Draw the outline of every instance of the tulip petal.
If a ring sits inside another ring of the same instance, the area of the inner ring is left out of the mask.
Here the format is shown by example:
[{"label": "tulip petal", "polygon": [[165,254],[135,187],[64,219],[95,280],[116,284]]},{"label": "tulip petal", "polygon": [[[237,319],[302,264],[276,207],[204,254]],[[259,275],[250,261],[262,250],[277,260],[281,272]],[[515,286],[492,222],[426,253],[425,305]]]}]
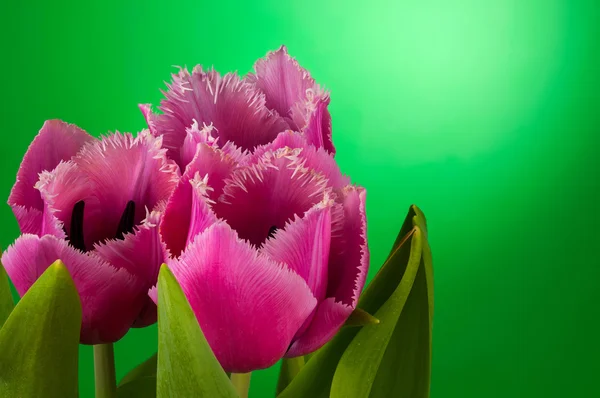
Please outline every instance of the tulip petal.
[{"label": "tulip petal", "polygon": [[[181,154],[182,164],[186,166],[182,169],[187,171],[191,164],[199,158],[198,151],[198,147],[202,144],[222,154],[231,162],[238,163],[248,155],[247,151],[244,151],[233,143],[232,141],[228,141],[220,147],[217,142],[216,133],[216,129],[211,125],[204,125],[201,130],[195,120],[190,128],[186,128],[186,138],[181,149]],[[198,169],[197,168],[187,173],[192,177]]]},{"label": "tulip petal", "polygon": [[152,210],[162,201],[167,200],[179,180],[177,166],[166,158],[166,151],[161,148],[161,138],[155,138],[148,134],[143,134],[135,138],[129,134],[115,133],[98,141],[85,145],[72,161],[50,173],[38,184],[38,188],[56,216],[64,225],[68,233],[71,215],[74,205],[81,200],[85,201],[84,223],[84,240],[88,251],[94,243],[115,237],[121,217],[127,205],[132,200],[135,204],[134,224],[138,224],[146,217],[146,209]]},{"label": "tulip petal", "polygon": [[329,181],[329,185],[336,189],[340,189],[346,186],[350,183],[350,179],[342,174],[333,156],[322,147],[316,146],[308,143],[307,139],[300,133],[289,130],[279,134],[272,143],[257,147],[253,154],[242,160],[244,164],[255,162],[268,152],[287,147],[292,148],[303,148],[300,157],[304,159],[303,165],[308,168],[313,169],[323,174]]},{"label": "tulip petal", "polygon": [[327,297],[333,297],[338,301],[355,308],[360,293],[365,282],[369,264],[369,252],[367,244],[366,217],[366,210],[365,206],[366,194],[366,189],[349,185],[341,191],[339,200],[340,204],[339,214],[344,218],[338,218],[334,212],[333,218],[334,222],[331,245],[329,264],[329,283]]},{"label": "tulip petal", "polygon": [[160,233],[165,243],[169,253],[173,256],[179,256],[184,249],[187,243],[192,241],[195,236],[201,233],[209,226],[216,222],[217,218],[211,209],[208,203],[208,192],[210,189],[207,184],[208,178],[200,178],[198,173],[193,179],[189,180],[182,178],[169,200],[160,226]]},{"label": "tulip petal", "polygon": [[[256,86],[266,94],[266,106],[275,110],[281,115],[289,118],[291,109],[299,102],[304,102],[306,99],[306,91],[315,87],[316,83],[307,70],[301,67],[296,60],[289,55],[285,46],[281,46],[278,50],[268,53],[266,57],[257,61],[254,66],[256,74],[254,75],[250,74],[245,78]],[[297,130],[302,127],[294,124],[291,128]]]},{"label": "tulip petal", "polygon": [[331,235],[331,206],[333,201],[326,195],[325,199],[307,211],[303,217],[296,216],[294,220],[286,224],[284,228],[277,231],[272,238],[268,239],[261,251],[274,261],[284,263],[304,279],[307,283],[316,299],[320,301],[324,299],[327,288],[327,272]]},{"label": "tulip petal", "polygon": [[273,152],[268,152],[256,163],[235,170],[224,189],[224,193],[213,207],[217,216],[226,220],[231,227],[236,230],[242,239],[246,239],[257,246],[261,245],[268,237],[273,228],[281,229],[290,220],[296,215],[302,215],[315,204],[322,200],[324,193],[327,189],[327,180],[320,174],[303,166],[300,156],[301,149],[282,148]]},{"label": "tulip petal", "polygon": [[147,295],[144,300],[145,302],[140,311],[137,317],[134,321],[132,325],[133,328],[143,328],[152,325],[157,322],[157,307],[153,300]]},{"label": "tulip petal", "polygon": [[195,156],[198,144],[205,144],[211,147],[217,146],[217,139],[213,135],[215,128],[211,125],[205,125],[201,128],[199,128],[198,123],[194,120],[192,125],[186,129],[186,137],[180,151],[181,159],[181,164],[185,169]]},{"label": "tulip petal", "polygon": [[342,174],[337,163],[334,159],[332,155],[327,152],[323,147],[316,147],[312,145],[309,145],[303,149],[301,156],[306,160],[304,165],[321,173],[327,178],[329,183],[328,185],[335,189],[340,189],[346,186],[350,183],[350,178]]},{"label": "tulip petal", "polygon": [[365,189],[349,186],[340,191],[337,205],[332,210],[332,235],[329,260],[327,298],[320,303],[308,325],[295,339],[286,356],[291,357],[302,355],[315,351],[335,335],[356,307],[359,295],[364,285],[368,268],[369,255],[366,238]]},{"label": "tulip petal", "polygon": [[98,344],[118,341],[127,331],[140,311],[144,302],[140,293],[142,284],[124,269],[117,269],[92,254],[86,254],[69,246],[67,242],[52,235],[39,236],[27,234],[17,239],[2,255],[2,263],[21,297],[51,263],[58,259],[64,263],[72,277],[80,297],[83,313],[81,335],[81,341],[85,344]]},{"label": "tulip petal", "polygon": [[60,238],[64,238],[66,236],[63,230],[70,234],[70,226],[73,207],[77,201],[84,199],[87,205],[97,202],[96,198],[89,197],[89,192],[92,185],[87,176],[79,172],[77,165],[72,160],[59,163],[54,170],[40,173],[39,181],[35,186],[39,191],[44,202],[44,210],[42,224],[38,235],[42,236],[47,234],[51,234]]},{"label": "tulip petal", "polygon": [[149,214],[142,224],[135,229],[134,232],[125,234],[123,239],[110,239],[94,245],[94,251],[97,256],[110,264],[117,269],[125,269],[130,273],[146,283],[143,294],[152,286],[156,284],[160,267],[164,262],[166,258],[166,250],[164,244],[161,240],[158,231],[158,224],[160,220],[160,214],[156,212]]},{"label": "tulip petal", "polygon": [[196,66],[191,74],[184,68],[174,75],[159,109],[164,113],[155,119],[156,134],[164,134],[164,145],[169,151],[169,156],[183,167],[180,151],[186,137],[186,129],[194,120],[201,124],[213,124],[218,134],[219,145],[223,145],[230,140],[243,149],[251,149],[257,145],[268,143],[280,132],[288,128],[287,122],[276,113],[265,107],[265,95],[252,85],[242,80],[235,74],[227,74],[222,77],[215,70],[205,71]]},{"label": "tulip petal", "polygon": [[331,154],[335,154],[335,150],[332,138],[332,130],[331,117],[328,108],[330,101],[329,95],[317,88],[316,92],[310,90],[307,95],[308,98],[306,102],[297,104],[292,111],[292,118],[297,125],[301,126],[301,130],[309,143],[318,148],[323,148]]},{"label": "tulip petal", "polygon": [[303,279],[293,271],[257,252],[251,245],[239,239],[227,224],[220,222],[209,227],[188,246],[179,259],[169,260],[169,266],[182,288],[215,355],[225,370],[233,372],[246,372],[271,366],[284,355],[295,333],[316,306],[316,300]]},{"label": "tulip petal", "polygon": [[310,144],[324,148],[331,153],[335,152],[331,135],[331,117],[327,108],[330,101],[328,93],[321,89],[306,69],[302,68],[295,59],[288,54],[286,46],[282,46],[279,50],[267,54],[266,58],[258,60],[255,64],[255,74],[250,74],[246,77],[247,81],[255,85],[266,94],[266,105],[270,108],[276,110],[280,115],[284,116],[293,130],[302,131]]},{"label": "tulip petal", "polygon": [[[144,287],[143,295],[145,295],[145,303],[142,308],[132,327],[137,328],[142,328],[154,324],[157,320],[157,308],[153,299],[147,295],[146,289],[149,285],[150,289],[155,286],[158,278],[158,271],[160,270],[160,266],[165,262],[168,256],[168,251],[165,244],[160,237],[157,226],[159,225],[163,216],[166,205],[161,203],[161,205],[157,206],[157,210],[150,213],[142,223],[147,229],[151,229],[154,234],[158,234],[157,236],[147,232],[146,239],[149,237],[151,242],[158,238],[158,244],[160,248],[156,246],[155,259],[149,259],[149,262],[159,259],[160,260],[159,264],[156,268],[155,273]],[[161,257],[158,257],[159,253]],[[125,237],[127,240],[127,235]]]},{"label": "tulip petal", "polygon": [[41,235],[41,231],[44,217],[43,212],[37,209],[33,208],[28,208],[24,206],[16,205],[12,205],[12,210],[15,217],[19,226],[21,232],[30,234]]},{"label": "tulip petal", "polygon": [[141,111],[143,115],[149,130],[151,134],[157,136],[159,135],[156,130],[156,121],[157,115],[155,115],[152,111],[152,109],[151,104],[139,104],[138,106]]},{"label": "tulip petal", "polygon": [[321,347],[333,337],[342,326],[353,310],[351,306],[338,302],[334,298],[330,297],[325,300],[320,302],[318,306],[307,330],[298,338],[293,342],[285,356],[288,357],[294,357],[308,354],[315,351]]},{"label": "tulip petal", "polygon": [[208,176],[208,182],[211,189],[207,196],[215,202],[223,192],[227,179],[238,165],[238,156],[243,156],[240,151],[232,156],[217,148],[202,143],[197,145],[195,156],[187,167],[182,180],[193,178],[197,174],[204,176]]},{"label": "tulip petal", "polygon": [[305,148],[309,145],[306,139],[301,133],[291,130],[286,130],[286,131],[279,133],[275,139],[270,143],[256,147],[251,155],[244,159],[243,164],[248,164],[257,162],[261,158],[268,152],[272,152],[278,149],[288,147],[292,149],[299,148]]},{"label": "tulip petal", "polygon": [[76,155],[82,146],[86,143],[95,139],[77,126],[57,120],[47,120],[30,145],[22,161],[17,174],[17,180],[11,191],[8,201],[14,212],[23,233],[39,233],[41,226],[41,214],[43,210],[43,202],[39,192],[34,188],[40,173],[46,170],[52,170],[62,161],[67,160]]}]

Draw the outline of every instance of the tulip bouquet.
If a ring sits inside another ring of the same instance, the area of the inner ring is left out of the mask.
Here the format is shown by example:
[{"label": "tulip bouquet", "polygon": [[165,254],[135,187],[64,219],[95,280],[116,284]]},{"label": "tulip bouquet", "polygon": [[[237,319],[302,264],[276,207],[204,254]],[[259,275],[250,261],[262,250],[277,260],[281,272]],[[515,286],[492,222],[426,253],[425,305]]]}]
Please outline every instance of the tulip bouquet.
[{"label": "tulip bouquet", "polygon": [[[364,188],[351,184],[335,162],[328,94],[282,47],[256,62],[254,72],[243,77],[195,67],[191,73],[184,68],[174,75],[156,114],[148,104],[140,106],[148,128],[135,135],[116,132],[96,139],[77,126],[54,120],[45,123],[24,156],[8,201],[23,233],[2,255],[0,271],[0,397],[78,397],[78,344],[94,345],[96,397],[247,397],[251,372],[281,363],[277,397],[429,397],[433,300],[433,277],[425,218],[418,208],[412,205],[386,262],[362,295],[369,266]],[[145,327],[158,322],[158,352],[116,383],[113,347],[131,328]],[[8,277],[22,299],[14,306]]]}]

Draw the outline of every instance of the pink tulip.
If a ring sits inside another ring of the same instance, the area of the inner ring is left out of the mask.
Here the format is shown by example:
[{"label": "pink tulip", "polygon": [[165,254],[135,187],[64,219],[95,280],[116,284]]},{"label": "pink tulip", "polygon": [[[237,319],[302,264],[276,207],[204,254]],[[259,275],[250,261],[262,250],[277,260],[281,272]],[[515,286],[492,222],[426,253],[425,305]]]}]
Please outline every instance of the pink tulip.
[{"label": "pink tulip", "polygon": [[[212,349],[226,371],[246,372],[271,366],[283,356],[293,357],[310,353],[323,345],[338,331],[355,307],[366,278],[369,256],[366,237],[365,189],[351,185],[326,149],[308,144],[305,134],[290,131],[282,132],[270,143],[244,152],[231,142],[239,142],[234,135],[223,146],[211,135],[212,127],[200,129],[195,122],[187,131],[188,141],[196,143],[196,150],[168,203],[160,227],[160,232],[170,254],[167,263],[180,284]],[[151,290],[151,296],[156,300],[156,290]]]},{"label": "pink tulip", "polygon": [[324,148],[331,153],[335,152],[331,136],[331,118],[327,108],[330,100],[329,96],[299,64],[288,53],[283,45],[279,50],[269,53],[266,58],[257,61],[254,68],[256,73],[240,78],[235,72],[221,76],[214,70],[206,71],[196,65],[191,74],[184,68],[172,76],[172,81],[159,108],[164,114],[156,115],[151,112],[150,105],[140,105],[152,134],[158,136],[163,135],[165,145],[171,158],[175,160],[183,170],[190,159],[181,159],[186,144],[187,130],[194,121],[201,125],[213,125],[212,133],[220,146],[230,141],[243,150],[250,150],[257,146],[272,142],[280,132],[289,129],[302,132],[308,144]]},{"label": "pink tulip", "polygon": [[81,299],[83,312],[81,342],[87,344],[107,343],[117,341],[133,326],[145,326],[156,320],[156,308],[147,295],[148,289],[155,284],[159,268],[164,259],[165,253],[158,232],[161,211],[179,179],[178,167],[167,158],[160,139],[144,133],[135,138],[131,135],[116,133],[98,140],[76,127],[59,121],[48,121],[29,147],[17,175],[17,181],[12,190],[9,200],[23,233],[3,254],[2,262],[20,295],[24,294],[47,267],[57,259],[61,259],[71,273]]}]

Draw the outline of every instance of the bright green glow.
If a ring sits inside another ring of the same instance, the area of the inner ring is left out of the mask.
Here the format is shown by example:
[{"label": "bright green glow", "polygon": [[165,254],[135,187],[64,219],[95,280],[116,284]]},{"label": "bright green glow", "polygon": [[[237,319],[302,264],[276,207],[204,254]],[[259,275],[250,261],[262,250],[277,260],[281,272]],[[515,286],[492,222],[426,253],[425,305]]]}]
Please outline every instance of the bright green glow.
[{"label": "bright green glow", "polygon": [[[236,4],[198,0],[172,5],[156,1],[129,3],[111,0],[95,4],[87,2],[2,2],[0,32],[3,38],[3,149],[0,191],[7,196],[22,154],[45,118],[64,118],[98,135],[109,130],[134,131],[144,127],[136,103],[160,101],[160,89],[175,65],[214,64],[218,70],[248,72],[254,60],[283,43],[332,93],[332,111],[338,162],[354,181],[368,187],[369,235],[374,273],[385,257],[409,205],[416,202],[429,217],[435,264],[436,304],[432,398],[583,397],[600,395],[596,358],[600,355],[598,310],[600,191],[599,127],[600,123],[600,50],[598,46],[600,7],[595,0],[472,0],[270,1]],[[156,344],[156,328],[133,332],[116,346],[119,376],[151,353]],[[6,206],[1,211],[0,245],[5,248],[17,234],[16,222]],[[253,373],[253,397],[275,389],[275,371]],[[82,397],[91,396],[93,375],[90,349],[82,350]]]}]

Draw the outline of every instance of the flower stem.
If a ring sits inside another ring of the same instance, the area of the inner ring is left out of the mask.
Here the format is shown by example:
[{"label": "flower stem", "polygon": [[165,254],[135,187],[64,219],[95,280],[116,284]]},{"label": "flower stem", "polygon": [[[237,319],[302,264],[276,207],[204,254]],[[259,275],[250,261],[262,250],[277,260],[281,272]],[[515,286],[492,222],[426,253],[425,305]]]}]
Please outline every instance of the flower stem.
[{"label": "flower stem", "polygon": [[277,388],[277,395],[283,391],[291,382],[296,375],[298,374],[305,364],[305,360],[304,356],[298,356],[300,357],[286,358],[283,359],[278,381]]},{"label": "flower stem", "polygon": [[116,380],[113,343],[108,344],[104,344],[94,345],[93,349],[94,355],[95,390],[95,398],[116,398]]},{"label": "flower stem", "polygon": [[231,373],[231,381],[240,398],[248,398],[248,394],[250,383],[251,372],[247,373]]}]

